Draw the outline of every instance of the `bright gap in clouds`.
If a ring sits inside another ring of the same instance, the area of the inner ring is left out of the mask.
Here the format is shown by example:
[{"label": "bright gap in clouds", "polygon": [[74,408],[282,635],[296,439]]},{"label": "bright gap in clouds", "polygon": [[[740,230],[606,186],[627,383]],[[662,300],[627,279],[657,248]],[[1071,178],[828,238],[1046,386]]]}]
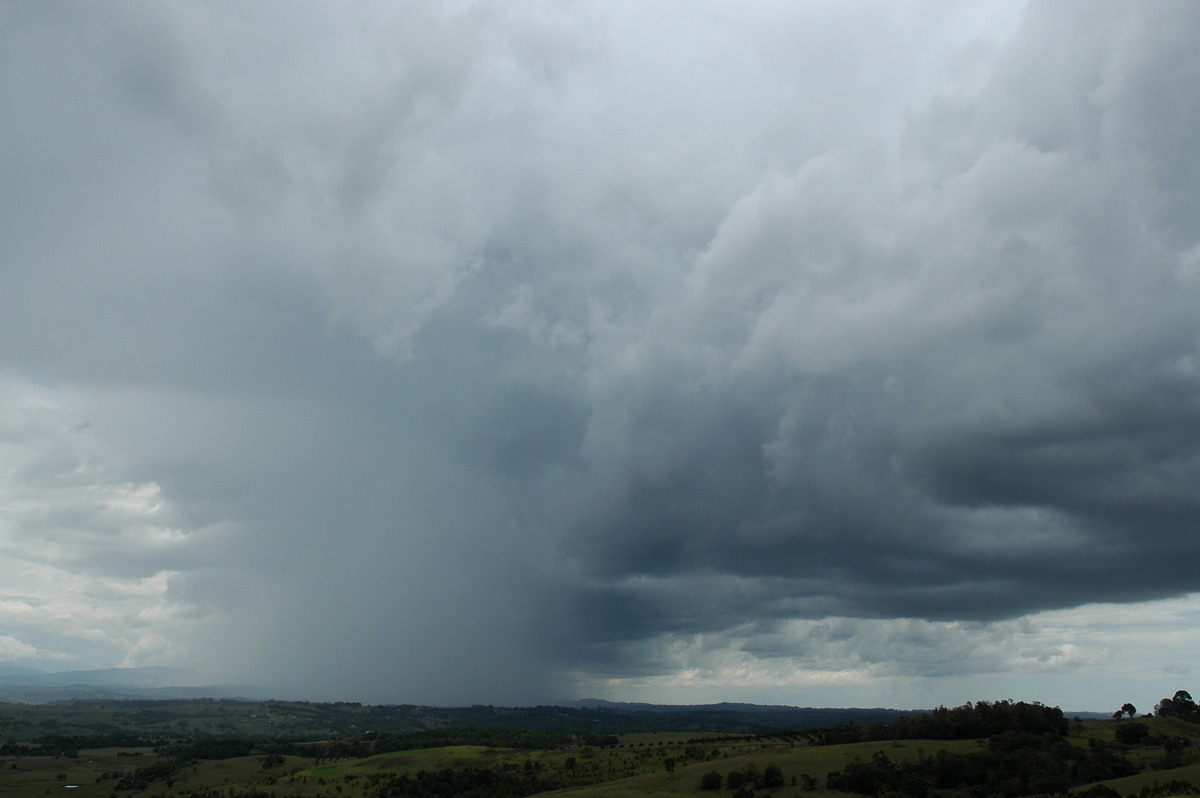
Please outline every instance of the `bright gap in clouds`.
[{"label": "bright gap in clouds", "polygon": [[128,4],[0,6],[0,182],[0,300],[0,662],[57,670],[158,664],[196,668],[206,680],[266,685],[280,695],[382,702],[517,703],[594,693],[612,699],[916,706],[1009,696],[1088,710],[1152,702],[1186,685],[1196,652],[1200,444],[1200,147],[1200,10],[1193,3],[869,4],[357,4]]},{"label": "bright gap in clouds", "polygon": [[[1200,597],[1195,596],[1127,605],[1093,604],[1075,609],[1043,612],[1012,621],[978,622],[835,618],[767,624],[753,623],[717,634],[669,635],[638,645],[637,660],[655,663],[652,675],[603,678],[577,673],[576,692],[625,700],[685,704],[718,703],[734,692],[743,700],[768,704],[850,706],[928,707],[1002,698],[1043,701],[1071,710],[1101,711],[1131,701],[1146,712],[1188,680],[1200,647],[1195,632],[1200,626]],[[1147,652],[1164,652],[1167,657],[1146,668]]]}]

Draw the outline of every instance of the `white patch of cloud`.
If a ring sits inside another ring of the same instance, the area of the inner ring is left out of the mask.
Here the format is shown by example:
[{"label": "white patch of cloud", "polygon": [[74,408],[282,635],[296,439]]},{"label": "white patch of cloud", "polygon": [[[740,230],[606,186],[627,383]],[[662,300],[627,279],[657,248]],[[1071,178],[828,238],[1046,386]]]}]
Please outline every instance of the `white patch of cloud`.
[{"label": "white patch of cloud", "polygon": [[30,659],[36,657],[39,653],[37,648],[21,641],[8,635],[0,635],[0,661],[14,661],[24,659]]},{"label": "white patch of cloud", "polygon": [[[169,580],[189,565],[203,530],[188,529],[186,520],[156,483],[129,481],[72,406],[79,397],[9,376],[4,378],[0,410],[4,431],[0,454],[0,568],[5,594],[0,603],[2,623],[39,642],[20,649],[26,659],[69,661],[85,666],[131,662],[127,649],[145,650],[146,642],[179,635],[179,606],[168,593]],[[172,646],[173,663],[185,662],[188,655],[184,644]]]}]

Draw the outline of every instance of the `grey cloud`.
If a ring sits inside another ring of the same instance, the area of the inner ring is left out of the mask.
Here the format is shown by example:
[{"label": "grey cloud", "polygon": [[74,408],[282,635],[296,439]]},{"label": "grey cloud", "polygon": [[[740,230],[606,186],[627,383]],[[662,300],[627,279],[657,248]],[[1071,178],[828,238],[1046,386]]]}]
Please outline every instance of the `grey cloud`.
[{"label": "grey cloud", "polygon": [[[761,656],[945,671],[999,619],[1100,600],[1131,601],[1194,592],[1198,376],[1195,100],[1197,14],[1190,4],[1037,4],[972,13],[917,3],[885,11],[866,5],[657,8],[476,4],[459,7],[236,6],[7,10],[6,58],[38,69],[0,70],[5,100],[30,112],[5,122],[3,178],[28,190],[0,225],[10,254],[0,277],[0,367],[20,390],[70,399],[116,485],[156,485],[185,541],[167,557],[111,558],[133,523],[93,512],[78,493],[99,480],[84,473],[55,508],[30,517],[22,546],[45,562],[56,535],[86,527],[67,566],[79,577],[163,569],[154,590],[221,670],[265,679],[286,667],[298,689],[321,690],[341,674],[378,698],[461,701],[461,685],[489,682],[479,701],[549,697],[573,671],[650,674],[679,664],[654,652],[675,636],[709,635],[712,658],[741,650]],[[1058,667],[1075,655],[1031,644],[1027,667]]]},{"label": "grey cloud", "polygon": [[914,619],[895,620],[839,618],[818,620],[756,621],[735,625],[719,631],[623,643],[620,652],[608,666],[635,678],[686,670],[713,673],[732,668],[755,671],[768,680],[787,679],[790,674],[809,672],[858,675],[896,683],[917,677],[952,678],[1002,673],[1070,673],[1110,658],[1112,651],[1105,646],[1080,646],[1056,638],[1030,622],[938,622]]},{"label": "grey cloud", "polygon": [[[612,589],[607,608],[583,616],[605,631],[624,625],[636,637],[688,626],[672,602],[627,585],[625,576],[721,572],[750,576],[827,577],[820,586],[779,581],[775,598],[827,603],[822,612],[943,618],[991,618],[1096,600],[1133,600],[1195,590],[1195,574],[1179,552],[1192,549],[1196,507],[1189,488],[1195,467],[1195,283],[1179,275],[1172,191],[1160,189],[1156,164],[1174,162],[1177,152],[1149,149],[1171,136],[1110,135],[1137,120],[1151,129],[1165,114],[1103,101],[1114,61],[1138,62],[1153,50],[1138,13],[1111,10],[1094,33],[1099,44],[1071,62],[1082,77],[1056,72],[1048,87],[1036,89],[1004,58],[978,109],[983,119],[1016,91],[1060,108],[1081,101],[1089,114],[1057,119],[1024,102],[1020,109],[1045,128],[997,129],[976,140],[974,161],[919,193],[896,193],[887,158],[858,164],[841,156],[764,185],[734,208],[677,300],[667,299],[626,337],[635,368],[618,405],[599,395],[592,418],[595,448],[625,465],[616,492],[582,522],[572,552]],[[1025,69],[1061,27],[1060,10],[1038,6],[1008,49]],[[728,596],[694,591],[680,579],[679,596],[699,603],[715,629],[727,622]],[[762,597],[739,611],[772,615],[772,601]],[[1174,23],[1194,31],[1194,12],[1178,6]],[[1176,73],[1195,59],[1176,49]],[[607,412],[621,417],[615,430],[600,426]],[[1133,551],[1147,569],[1126,568]],[[772,529],[773,537],[738,532]],[[776,418],[778,437],[765,431]]]}]

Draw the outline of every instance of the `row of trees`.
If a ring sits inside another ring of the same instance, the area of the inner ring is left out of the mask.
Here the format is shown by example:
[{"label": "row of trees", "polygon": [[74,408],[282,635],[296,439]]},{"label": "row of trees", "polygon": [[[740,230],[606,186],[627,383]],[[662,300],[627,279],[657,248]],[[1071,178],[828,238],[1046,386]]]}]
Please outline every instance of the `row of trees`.
[{"label": "row of trees", "polygon": [[985,750],[952,753],[942,749],[933,756],[922,756],[912,761],[894,761],[881,751],[874,754],[870,761],[849,763],[842,770],[829,773],[825,785],[827,789],[870,795],[898,794],[920,798],[936,794],[987,795],[1006,797],[1064,793],[1072,786],[1131,775],[1138,771],[1135,765],[1100,747],[1079,748],[1070,744],[1066,738],[1053,733],[1027,733],[1010,731],[989,738]]},{"label": "row of trees", "polygon": [[835,729],[814,729],[804,733],[814,744],[825,745],[894,739],[937,739],[941,740],[982,738],[1007,732],[1066,735],[1070,725],[1059,707],[1048,707],[1040,703],[1014,702],[1010,700],[981,701],[952,708],[941,706],[927,713],[904,717],[892,724],[873,726],[840,726]]},{"label": "row of trees", "polygon": [[1197,716],[1197,706],[1191,695],[1185,690],[1179,690],[1170,698],[1164,698],[1155,705],[1155,713],[1160,716],[1184,716],[1190,719]]},{"label": "row of trees", "polygon": [[[1181,716],[1195,718],[1200,716],[1200,711],[1189,692],[1185,690],[1179,690],[1171,698],[1164,698],[1156,703],[1154,713],[1159,716]],[[1112,715],[1116,720],[1124,716],[1131,718],[1136,715],[1137,709],[1133,704],[1127,702]]]},{"label": "row of trees", "polygon": [[785,779],[782,769],[775,763],[767,765],[760,773],[753,765],[748,765],[742,769],[730,771],[723,778],[719,771],[714,770],[704,774],[700,780],[700,790],[719,791],[723,786],[727,789],[734,790],[772,788],[777,788],[785,786]]}]

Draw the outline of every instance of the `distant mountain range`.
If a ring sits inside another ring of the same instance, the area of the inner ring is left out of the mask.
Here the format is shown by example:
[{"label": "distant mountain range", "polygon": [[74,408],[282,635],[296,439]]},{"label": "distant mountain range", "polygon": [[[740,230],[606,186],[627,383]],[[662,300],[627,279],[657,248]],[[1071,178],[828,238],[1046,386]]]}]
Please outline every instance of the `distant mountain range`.
[{"label": "distant mountain range", "polygon": [[74,699],[87,700],[220,698],[232,698],[244,695],[247,688],[208,685],[200,687],[198,674],[188,669],[160,667],[120,668],[50,672],[20,666],[0,665],[0,702],[17,703],[49,703]]},{"label": "distant mountain range", "polygon": [[[594,698],[587,698],[582,700],[555,702],[565,706],[584,708],[594,708],[641,712],[678,712],[695,711],[718,712],[790,712],[800,709],[815,709],[784,705],[764,705],[748,703],[724,702],[712,704],[684,705],[672,705],[630,702],[616,702]],[[923,710],[909,710],[879,709],[878,711],[905,714]],[[829,711],[841,711],[843,710],[829,707]]]},{"label": "distant mountain range", "polygon": [[0,664],[0,678],[12,675],[39,674],[44,672],[37,669],[21,666],[17,666],[9,664]]},{"label": "distant mountain range", "polygon": [[14,666],[0,667],[0,685],[43,686],[76,686],[80,685],[105,686],[118,686],[149,688],[196,684],[199,675],[187,669],[160,667],[116,668],[54,672],[46,672],[31,668]]},{"label": "distant mountain range", "polygon": [[[200,685],[200,675],[189,669],[161,667],[119,668],[50,672],[14,665],[0,665],[0,703],[51,703],[75,700],[172,700],[201,698],[259,700],[271,698],[270,689],[227,685]],[[580,710],[596,710],[640,715],[696,715],[723,716],[728,719],[758,717],[755,723],[792,727],[831,727],[844,722],[859,724],[888,724],[906,715],[918,714],[928,710],[903,710],[883,708],[821,708],[729,702],[693,705],[675,705],[612,701],[596,698],[556,701],[553,705]],[[1083,719],[1108,718],[1110,713],[1082,712],[1064,712],[1068,717],[1077,716]]]},{"label": "distant mountain range", "polygon": [[[766,705],[747,703],[723,702],[712,704],[686,705],[671,705],[629,702],[616,702],[594,698],[555,702],[560,705],[569,707],[637,712],[717,712],[762,713],[793,713],[797,712],[838,714],[853,713],[877,713],[883,716],[898,717],[902,715],[918,714],[929,710],[904,710],[884,708],[819,708],[784,705]],[[1082,719],[1098,719],[1110,717],[1111,713],[1087,712],[1071,712],[1063,710],[1068,717],[1078,716]]]}]

